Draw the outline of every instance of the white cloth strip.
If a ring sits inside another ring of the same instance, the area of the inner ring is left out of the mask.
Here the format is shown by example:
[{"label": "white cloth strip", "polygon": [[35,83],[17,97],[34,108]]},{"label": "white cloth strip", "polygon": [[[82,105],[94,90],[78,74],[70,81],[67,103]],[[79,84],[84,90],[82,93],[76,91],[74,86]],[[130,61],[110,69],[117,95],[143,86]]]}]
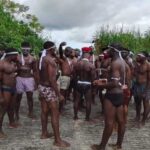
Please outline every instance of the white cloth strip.
[{"label": "white cloth strip", "polygon": [[119,78],[112,77],[111,79],[114,80],[119,81],[121,79]]},{"label": "white cloth strip", "polygon": [[39,70],[41,70],[42,63],[43,57],[47,56],[46,55],[46,49],[44,49],[41,56],[39,64]]},{"label": "white cloth strip", "polygon": [[4,53],[2,57],[1,56],[1,60],[5,59],[6,55],[11,55],[18,54],[18,52],[7,52],[9,53]]},{"label": "white cloth strip", "polygon": [[23,54],[21,54],[21,61],[23,67],[25,64],[25,62]]},{"label": "white cloth strip", "polygon": [[88,61],[89,63],[89,59],[85,58],[84,58],[81,60]]},{"label": "white cloth strip", "polygon": [[136,55],[138,55],[139,56],[144,57],[146,56],[141,53]]},{"label": "white cloth strip", "polygon": [[91,82],[85,81],[79,81],[76,83],[81,84],[91,85]]},{"label": "white cloth strip", "polygon": [[20,49],[31,50],[31,48],[29,47],[20,47],[22,48]]}]

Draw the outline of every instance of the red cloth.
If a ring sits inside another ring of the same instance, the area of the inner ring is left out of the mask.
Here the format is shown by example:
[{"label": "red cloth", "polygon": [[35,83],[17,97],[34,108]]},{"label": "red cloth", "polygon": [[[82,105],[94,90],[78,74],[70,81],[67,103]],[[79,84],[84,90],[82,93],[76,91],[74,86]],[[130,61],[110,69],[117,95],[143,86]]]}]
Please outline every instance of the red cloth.
[{"label": "red cloth", "polygon": [[92,47],[83,47],[82,50],[82,52],[86,52],[87,53],[92,51],[93,50]]}]

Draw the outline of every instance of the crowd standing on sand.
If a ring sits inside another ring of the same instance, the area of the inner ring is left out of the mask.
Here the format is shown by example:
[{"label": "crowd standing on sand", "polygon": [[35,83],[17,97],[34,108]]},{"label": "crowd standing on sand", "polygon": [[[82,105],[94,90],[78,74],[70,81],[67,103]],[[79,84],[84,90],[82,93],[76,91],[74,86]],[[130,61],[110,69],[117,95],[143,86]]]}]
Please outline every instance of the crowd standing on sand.
[{"label": "crowd standing on sand", "polygon": [[[113,43],[104,48],[100,54],[96,56],[93,52],[93,47],[82,47],[82,55],[80,55],[80,50],[74,49],[68,46],[66,42],[61,42],[57,50],[55,43],[51,41],[46,41],[43,46],[43,50],[39,53],[39,57],[37,58],[30,54],[31,47],[29,42],[23,42],[21,45],[21,53],[18,53],[17,49],[13,48],[8,48],[1,51],[0,56],[1,57],[0,64],[0,139],[7,138],[6,134],[3,132],[2,127],[4,117],[7,112],[9,120],[9,127],[16,128],[20,126],[19,119],[19,109],[23,93],[26,93],[28,108],[28,117],[32,119],[36,118],[33,107],[34,106],[33,93],[37,89],[39,93],[39,98],[41,105],[41,124],[42,128],[41,139],[46,139],[54,136],[54,145],[60,147],[70,147],[69,143],[61,139],[59,128],[59,118],[63,112],[66,101],[72,99],[74,114],[73,119],[75,120],[79,119],[78,112],[81,108],[85,107],[85,120],[89,122],[93,120],[90,117],[92,106],[95,102],[95,96],[99,94],[99,97],[102,109],[102,115],[104,115],[105,126],[100,144],[90,146],[92,150],[105,150],[106,146],[114,128],[116,128],[118,133],[117,143],[108,145],[115,149],[121,150],[127,122],[128,106],[131,99],[133,96],[135,103],[136,113],[135,120],[138,127],[144,126],[147,120],[150,109],[149,103],[150,97],[150,69],[149,56],[144,50],[135,55],[128,49],[124,47],[119,43]],[[47,129],[49,114],[51,117],[51,122],[53,130],[53,133],[49,133]],[[144,109],[143,116],[141,119],[141,109],[142,103]]]}]

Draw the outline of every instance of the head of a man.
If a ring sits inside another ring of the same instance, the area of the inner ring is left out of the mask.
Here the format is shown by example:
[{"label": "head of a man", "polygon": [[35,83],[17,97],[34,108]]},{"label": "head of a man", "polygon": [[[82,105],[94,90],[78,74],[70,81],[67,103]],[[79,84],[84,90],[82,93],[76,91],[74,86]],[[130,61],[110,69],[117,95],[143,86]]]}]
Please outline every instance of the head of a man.
[{"label": "head of a man", "polygon": [[113,58],[115,56],[119,56],[120,58],[119,52],[120,54],[123,49],[122,45],[119,43],[113,43],[108,46],[109,50],[108,53],[111,58]]},{"label": "head of a man", "polygon": [[140,63],[144,63],[147,59],[147,52],[146,54],[143,50],[142,52],[138,53],[136,59],[137,62]]},{"label": "head of a man", "polygon": [[83,58],[85,58],[89,60],[91,56],[92,55],[88,52],[83,52],[82,57]]},{"label": "head of a man", "polygon": [[17,61],[18,53],[17,49],[13,48],[7,48],[5,51],[6,56],[4,57],[10,61],[16,62]]},{"label": "head of a man", "polygon": [[70,47],[66,47],[64,51],[65,56],[68,57],[72,57],[73,51],[74,50]]},{"label": "head of a man", "polygon": [[30,42],[24,42],[20,44],[22,45],[21,46],[22,52],[24,56],[28,56],[30,52],[31,48],[30,44],[28,43]]},{"label": "head of a man", "polygon": [[48,51],[47,52],[51,54],[52,56],[56,56],[56,47],[54,42],[50,41],[46,41],[43,46],[44,49]]},{"label": "head of a man", "polygon": [[129,56],[130,52],[130,50],[126,48],[122,48],[124,49],[121,51],[122,58],[125,59]]},{"label": "head of a man", "polygon": [[80,55],[80,50],[79,49],[75,49],[75,57],[77,57],[77,59]]}]

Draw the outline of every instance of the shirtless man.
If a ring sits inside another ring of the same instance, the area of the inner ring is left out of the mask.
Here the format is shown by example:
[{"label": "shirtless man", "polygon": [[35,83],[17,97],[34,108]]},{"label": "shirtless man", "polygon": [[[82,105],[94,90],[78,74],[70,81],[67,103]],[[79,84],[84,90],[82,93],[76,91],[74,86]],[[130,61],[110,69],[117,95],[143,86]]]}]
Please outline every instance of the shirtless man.
[{"label": "shirtless man", "polygon": [[[63,96],[64,96],[65,100],[65,103],[68,95],[68,92],[70,91],[68,91],[71,79],[72,71],[72,64],[71,57],[70,57],[72,52],[72,48],[70,47],[66,47],[64,53],[63,50],[63,46],[67,45],[66,44],[65,42],[62,42],[59,47],[59,57],[60,55],[59,62],[61,72],[60,81],[60,91]],[[61,113],[64,105],[64,102],[61,102],[59,108],[59,110]]]},{"label": "shirtless man", "polygon": [[121,149],[122,148],[122,144],[125,131],[124,111],[123,106],[123,89],[126,88],[125,81],[125,63],[123,59],[120,55],[120,51],[122,48],[120,44],[112,44],[108,47],[110,48],[109,54],[112,59],[111,63],[110,70],[108,78],[108,81],[104,80],[97,80],[92,84],[105,88],[107,88],[107,91],[105,96],[104,105],[104,112],[105,122],[105,126],[102,138],[100,145],[92,145],[91,149],[92,148],[94,150],[105,150],[107,142],[108,142],[110,136],[111,136],[113,129],[114,122],[116,119],[117,116],[118,130],[118,137],[117,142],[114,146],[113,144],[112,146],[117,149]]},{"label": "shirtless man", "polygon": [[91,54],[87,52],[83,52],[83,55],[81,60],[77,62],[77,63],[74,68],[74,79],[75,79],[77,83],[76,84],[75,96],[74,107],[74,118],[75,120],[78,119],[79,101],[80,103],[81,96],[83,96],[85,97],[86,107],[86,115],[85,120],[88,121],[90,120],[91,107],[92,97],[92,83],[94,80],[96,75],[95,74],[95,69],[94,65],[89,62],[90,55]]},{"label": "shirtless man", "polygon": [[5,138],[6,136],[2,130],[2,125],[5,113],[7,112],[9,120],[9,127],[14,128],[18,127],[18,124],[15,123],[14,116],[14,107],[15,101],[16,83],[16,78],[17,72],[16,74],[17,68],[17,67],[15,63],[16,62],[18,53],[16,49],[10,48],[5,50],[5,58],[4,56],[2,61],[1,59],[0,66],[0,138]]},{"label": "shirtless man", "polygon": [[138,122],[140,121],[141,109],[141,104],[143,101],[144,110],[142,122],[141,126],[142,125],[144,125],[148,115],[149,111],[149,107],[150,93],[150,65],[146,58],[145,54],[143,53],[139,53],[137,56],[136,60],[135,71],[135,76],[134,93],[133,92],[134,97],[136,106],[136,121]]},{"label": "shirtless man", "polygon": [[34,57],[30,55],[30,50],[31,48],[28,42],[23,42],[21,46],[22,48],[22,53],[18,58],[18,75],[16,80],[17,80],[16,86],[17,92],[16,106],[15,110],[16,120],[19,120],[19,113],[20,105],[23,93],[25,92],[27,97],[28,109],[29,107],[28,117],[34,119],[35,116],[33,114],[33,92],[36,88],[36,84],[35,81],[37,81],[37,66],[36,61]]},{"label": "shirtless man", "polygon": [[[107,49],[107,47],[103,49],[102,48],[103,53],[99,55],[99,59],[96,61],[97,75],[99,79],[107,79],[108,75],[108,71],[110,66],[111,60],[111,59],[106,56],[107,54],[108,47]],[[101,111],[102,115],[104,112],[104,108],[103,106],[104,102],[103,104],[104,100],[104,94],[103,94],[105,91],[106,90],[100,87],[98,88],[99,90],[99,94],[100,100],[102,107],[102,113]]]},{"label": "shirtless man", "polygon": [[55,60],[56,53],[55,55],[56,48],[54,43],[50,41],[48,41],[44,43],[44,49],[46,49],[46,55],[45,57],[41,57],[40,63],[42,63],[38,66],[42,66],[38,69],[40,69],[39,76],[40,74],[39,91],[39,96],[41,104],[41,115],[42,133],[41,138],[44,139],[51,137],[47,130],[48,116],[50,110],[51,114],[51,119],[52,127],[54,132],[55,142],[54,140],[54,145],[61,147],[68,147],[71,145],[61,139],[59,129],[59,114],[57,98],[59,101],[63,101],[64,99],[64,98],[60,93],[58,88],[56,79],[57,71],[56,58]]}]

